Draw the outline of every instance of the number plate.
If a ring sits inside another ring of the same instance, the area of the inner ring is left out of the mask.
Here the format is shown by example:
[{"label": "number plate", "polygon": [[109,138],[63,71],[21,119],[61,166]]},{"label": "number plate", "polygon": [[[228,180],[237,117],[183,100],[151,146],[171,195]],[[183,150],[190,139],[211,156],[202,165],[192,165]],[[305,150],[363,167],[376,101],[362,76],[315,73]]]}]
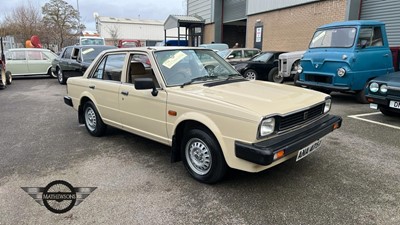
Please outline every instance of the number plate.
[{"label": "number plate", "polygon": [[400,102],[398,101],[390,101],[389,106],[392,108],[400,109]]},{"label": "number plate", "polygon": [[320,147],[321,143],[321,140],[317,140],[306,147],[298,151],[298,152],[297,156],[296,161],[298,161],[302,159],[308,155],[313,152]]}]

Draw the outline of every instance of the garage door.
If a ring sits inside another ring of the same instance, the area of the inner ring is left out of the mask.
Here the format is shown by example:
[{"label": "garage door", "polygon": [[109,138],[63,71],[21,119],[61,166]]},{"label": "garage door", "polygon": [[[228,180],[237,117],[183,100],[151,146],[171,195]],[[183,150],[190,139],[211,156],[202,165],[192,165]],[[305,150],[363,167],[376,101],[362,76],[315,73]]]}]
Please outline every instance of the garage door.
[{"label": "garage door", "polygon": [[400,0],[362,0],[362,5],[360,17],[361,20],[378,20],[384,22],[386,25],[386,29],[389,41],[390,47],[400,46]]}]

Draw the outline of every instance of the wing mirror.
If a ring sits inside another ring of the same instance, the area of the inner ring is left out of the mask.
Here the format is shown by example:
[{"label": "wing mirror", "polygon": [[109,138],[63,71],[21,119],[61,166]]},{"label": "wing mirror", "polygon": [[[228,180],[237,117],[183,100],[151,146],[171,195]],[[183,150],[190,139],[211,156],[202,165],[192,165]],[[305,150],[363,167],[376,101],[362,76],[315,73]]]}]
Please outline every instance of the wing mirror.
[{"label": "wing mirror", "polygon": [[134,81],[135,89],[139,90],[143,90],[152,89],[151,95],[156,96],[158,95],[158,91],[155,86],[154,82],[152,78],[135,78]]}]

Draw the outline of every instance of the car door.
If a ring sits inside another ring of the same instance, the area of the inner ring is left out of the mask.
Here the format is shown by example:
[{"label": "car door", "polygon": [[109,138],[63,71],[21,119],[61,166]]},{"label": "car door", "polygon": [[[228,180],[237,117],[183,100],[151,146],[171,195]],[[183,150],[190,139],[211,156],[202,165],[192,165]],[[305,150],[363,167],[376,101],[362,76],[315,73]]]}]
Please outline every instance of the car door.
[{"label": "car door", "polygon": [[112,125],[120,128],[120,120],[119,99],[119,91],[121,84],[121,76],[125,60],[125,53],[112,53],[105,55],[95,67],[91,74],[89,76],[90,81],[87,90],[93,98],[93,100],[103,120],[106,124]]},{"label": "car door", "polygon": [[23,50],[18,50],[14,51],[12,50],[5,55],[7,55],[6,60],[6,67],[7,71],[10,71],[14,76],[17,75],[29,75],[29,72],[27,63],[26,52]]},{"label": "car door", "polygon": [[30,74],[47,74],[48,72],[48,70],[51,64],[51,61],[49,61],[48,57],[45,56],[41,51],[31,50],[27,50],[28,69]]},{"label": "car door", "polygon": [[151,89],[141,90],[136,90],[134,84],[135,78],[152,78],[156,87],[159,87],[159,82],[156,78],[153,71],[152,65],[144,66],[140,59],[147,58],[147,55],[143,56],[138,55],[144,55],[144,53],[133,53],[129,58],[126,77],[126,81],[121,84],[119,99],[119,104],[121,112],[121,121],[125,129],[137,134],[160,142],[167,143],[166,116],[167,116],[166,107],[167,93],[163,90],[159,89],[157,95],[153,97]]},{"label": "car door", "polygon": [[70,47],[66,47],[62,54],[60,58],[59,65],[64,74],[65,74],[68,78],[71,73],[71,57],[73,48],[71,45]]}]

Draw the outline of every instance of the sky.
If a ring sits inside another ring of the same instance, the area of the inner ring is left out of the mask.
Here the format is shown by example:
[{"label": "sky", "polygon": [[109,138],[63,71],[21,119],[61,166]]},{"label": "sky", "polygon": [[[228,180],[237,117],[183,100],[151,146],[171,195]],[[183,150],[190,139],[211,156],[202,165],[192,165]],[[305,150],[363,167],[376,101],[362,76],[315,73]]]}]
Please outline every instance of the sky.
[{"label": "sky", "polygon": [[[95,31],[95,21],[93,15],[96,12],[100,16],[104,16],[121,18],[142,19],[152,19],[165,21],[169,15],[186,15],[186,0],[64,0],[76,9],[78,8],[77,5],[79,5],[79,10],[81,17],[81,22],[86,25],[86,30]],[[29,2],[34,6],[38,7],[40,12],[43,5],[51,1],[49,0],[0,0],[1,8],[0,20],[2,20],[4,16],[9,14],[17,7],[26,4]]]}]

